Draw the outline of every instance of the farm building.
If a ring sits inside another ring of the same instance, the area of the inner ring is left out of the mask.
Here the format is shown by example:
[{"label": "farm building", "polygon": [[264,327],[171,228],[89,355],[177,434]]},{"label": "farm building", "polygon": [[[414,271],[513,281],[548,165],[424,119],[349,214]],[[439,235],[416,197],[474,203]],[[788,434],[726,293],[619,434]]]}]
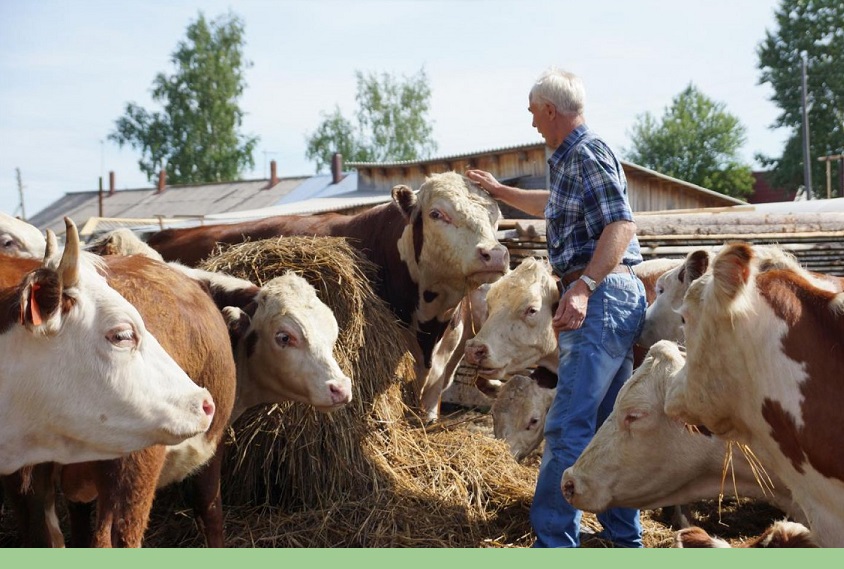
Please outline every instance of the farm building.
[{"label": "farm building", "polygon": [[[392,187],[400,183],[417,189],[429,174],[451,170],[460,171],[474,167],[488,169],[506,183],[527,189],[547,187],[545,144],[539,143],[409,162],[379,163],[343,163],[339,155],[335,156],[330,173],[313,176],[280,177],[273,160],[269,178],[204,184],[166,185],[166,173],[162,173],[155,187],[116,191],[114,174],[110,175],[108,189],[67,194],[31,218],[29,222],[43,231],[49,228],[61,236],[64,230],[63,217],[67,215],[76,221],[84,238],[119,227],[143,228],[150,231],[156,228],[231,222],[285,214],[317,213],[327,211],[353,212],[389,200]],[[622,162],[630,188],[631,203],[634,211],[648,211],[733,206],[744,202],[627,162]],[[504,218],[524,218],[525,214],[503,207]]]}]

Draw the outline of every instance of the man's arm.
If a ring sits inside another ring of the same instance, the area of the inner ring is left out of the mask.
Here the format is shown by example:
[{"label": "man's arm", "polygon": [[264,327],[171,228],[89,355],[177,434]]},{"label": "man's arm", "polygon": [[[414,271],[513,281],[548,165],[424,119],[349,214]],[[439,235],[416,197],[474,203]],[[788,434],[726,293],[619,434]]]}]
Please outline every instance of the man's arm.
[{"label": "man's arm", "polygon": [[592,258],[583,273],[599,283],[609,274],[614,267],[620,263],[628,246],[635,235],[637,228],[635,222],[631,221],[620,220],[609,224],[603,230],[597,242],[595,251]]},{"label": "man's arm", "polygon": [[[623,220],[611,223],[604,228],[599,238],[592,259],[582,273],[600,283],[622,259],[628,245],[636,232],[636,223]],[[552,321],[553,330],[558,333],[562,330],[574,330],[582,326],[586,313],[590,292],[585,282],[578,279],[571,286],[562,297]]]},{"label": "man's arm", "polygon": [[526,190],[501,184],[493,175],[486,171],[475,169],[466,170],[465,175],[490,194],[494,198],[533,216],[544,218],[544,211],[550,195],[548,190]]}]

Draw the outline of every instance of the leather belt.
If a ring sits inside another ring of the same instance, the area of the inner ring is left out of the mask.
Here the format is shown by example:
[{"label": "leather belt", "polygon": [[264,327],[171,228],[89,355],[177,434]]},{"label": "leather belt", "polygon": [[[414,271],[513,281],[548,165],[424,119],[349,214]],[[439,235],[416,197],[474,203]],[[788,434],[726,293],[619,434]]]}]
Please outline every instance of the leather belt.
[{"label": "leather belt", "polygon": [[[567,287],[581,276],[585,269],[577,269],[564,274],[560,279],[561,283],[566,287]],[[609,274],[618,273],[630,273],[630,266],[623,264],[619,264],[612,269]]]}]

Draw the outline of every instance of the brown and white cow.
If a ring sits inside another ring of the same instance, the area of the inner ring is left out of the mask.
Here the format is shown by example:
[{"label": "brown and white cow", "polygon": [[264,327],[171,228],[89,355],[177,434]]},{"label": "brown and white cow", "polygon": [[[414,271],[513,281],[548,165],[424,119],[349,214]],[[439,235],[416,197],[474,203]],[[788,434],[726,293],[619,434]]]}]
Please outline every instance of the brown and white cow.
[{"label": "brown and white cow", "polygon": [[[235,379],[223,363],[232,363],[233,348],[237,362],[237,397],[230,415],[233,422],[250,405],[296,400],[309,404],[324,412],[334,411],[352,400],[351,380],[342,372],[332,354],[339,328],[331,310],[317,298],[315,288],[292,272],[273,279],[260,288],[250,282],[225,275],[150,260],[137,254],[127,257],[105,257],[111,271],[110,277],[118,279],[127,298],[150,310],[158,302],[154,315],[175,318],[172,328],[166,328],[180,343],[168,347],[188,358],[188,372],[206,381],[223,378],[226,391],[235,389]],[[72,544],[76,545],[141,545],[155,489],[183,479],[199,469],[191,481],[195,489],[193,506],[210,546],[223,546],[222,515],[219,499],[220,462],[218,429],[215,439],[194,440],[192,444],[145,451],[112,463],[91,463],[66,467],[62,473],[63,489],[70,502]],[[18,519],[27,545],[60,545],[62,541],[54,513],[52,490],[43,480],[37,480],[38,488],[29,498],[20,495],[20,479],[5,480],[6,493],[16,497],[18,513],[29,512],[29,520]],[[221,317],[211,298],[221,305],[234,304],[243,308],[228,306],[225,310],[232,338],[232,348],[228,348],[226,327],[216,323]],[[85,504],[97,498],[97,526],[93,537],[89,532],[90,514]],[[181,297],[199,301],[200,307],[185,300],[187,312],[180,313],[171,305]],[[141,267],[134,283],[126,281],[127,267]],[[208,328],[207,338],[201,338],[203,328]],[[122,520],[118,529],[114,525],[114,519]],[[203,322],[210,312],[211,322]],[[45,470],[40,477],[51,475]]]},{"label": "brown and white cow", "polygon": [[619,392],[614,409],[575,463],[564,472],[561,486],[565,498],[578,509],[599,513],[611,508],[650,509],[714,498],[722,494],[761,499],[772,503],[784,511],[801,515],[796,509],[789,492],[778,478],[760,480],[758,471],[735,448],[732,452],[725,441],[703,430],[691,428],[664,413],[665,394],[685,364],[685,354],[676,343],[663,339],[652,346],[642,363]]},{"label": "brown and white cow", "polygon": [[[778,521],[773,524],[760,535],[740,544],[739,548],[813,548],[818,547],[808,528],[798,523],[787,521]],[[706,531],[699,527],[691,527],[679,531],[675,536],[675,548],[728,548],[732,547],[729,543],[723,540],[709,535]]]},{"label": "brown and white cow", "polygon": [[[645,324],[638,341],[639,345],[646,348],[663,339],[683,342],[682,320],[679,313],[685,294],[691,283],[707,271],[715,253],[715,249],[701,249],[690,252],[681,264],[661,275],[656,283],[656,297],[649,305],[646,313]],[[764,271],[787,267],[799,272],[822,288],[835,292],[844,291],[844,279],[830,275],[803,270],[793,255],[776,246],[764,245],[754,245],[753,250],[760,261],[759,270]]]},{"label": "brown and white cow", "polygon": [[4,213],[0,211],[0,252],[11,256],[36,259],[43,259],[45,251],[45,244],[44,235],[35,227],[28,223]]},{"label": "brown and white cow", "polygon": [[147,242],[168,261],[179,261],[192,267],[213,252],[219,243],[229,244],[287,235],[329,236],[344,237],[377,267],[375,290],[416,338],[409,346],[416,360],[417,389],[420,394],[427,380],[435,347],[445,331],[460,300],[477,285],[497,280],[509,267],[509,251],[494,238],[501,212],[496,201],[474,183],[454,171],[429,176],[416,193],[407,186],[396,186],[392,191],[393,201],[355,215],[327,214],[304,216],[280,216],[230,225],[212,225],[183,229],[168,229],[152,235]]},{"label": "brown and white cow", "polygon": [[687,347],[687,361],[683,371],[667,392],[665,412],[693,424],[702,424],[721,437],[749,445],[766,469],[782,479],[803,511],[817,542],[822,546],[844,546],[844,458],[839,451],[844,422],[838,408],[844,397],[844,295],[820,288],[797,267],[760,271],[762,262],[747,243],[725,244],[713,261],[711,271],[691,284],[681,308]]},{"label": "brown and white cow", "polygon": [[209,428],[216,406],[208,391],[197,387],[162,347],[137,310],[109,286],[99,273],[95,258],[81,253],[76,226],[66,217],[68,244],[59,260],[54,234],[48,233],[43,264],[33,260],[0,255],[0,432],[0,473],[10,473],[26,465],[46,461],[68,462],[109,459],[155,443],[176,444]]}]

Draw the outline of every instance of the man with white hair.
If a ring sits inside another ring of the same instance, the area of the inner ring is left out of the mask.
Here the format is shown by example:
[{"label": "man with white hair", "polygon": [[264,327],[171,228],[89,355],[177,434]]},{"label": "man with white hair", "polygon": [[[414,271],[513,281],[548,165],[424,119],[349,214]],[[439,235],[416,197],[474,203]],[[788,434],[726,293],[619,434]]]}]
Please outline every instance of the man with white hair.
[{"label": "man with white hair", "polygon": [[[558,390],[546,419],[545,448],[530,515],[538,547],[579,547],[581,512],[566,502],[561,491],[562,472],[573,464],[611,411],[619,389],[632,373],[633,345],[643,326],[646,306],[644,287],[631,268],[642,260],[628,197],[626,179],[620,162],[608,145],[587,127],[583,112],[585,95],[581,79],[570,73],[552,67],[541,75],[529,93],[529,109],[535,126],[550,149],[550,191],[525,190],[503,185],[490,173],[471,169],[465,174],[497,199],[530,214],[546,218],[549,259],[565,290],[552,321],[560,349]],[[620,547],[642,547],[642,532],[638,509],[611,509],[597,516],[604,529],[598,536]]]}]

